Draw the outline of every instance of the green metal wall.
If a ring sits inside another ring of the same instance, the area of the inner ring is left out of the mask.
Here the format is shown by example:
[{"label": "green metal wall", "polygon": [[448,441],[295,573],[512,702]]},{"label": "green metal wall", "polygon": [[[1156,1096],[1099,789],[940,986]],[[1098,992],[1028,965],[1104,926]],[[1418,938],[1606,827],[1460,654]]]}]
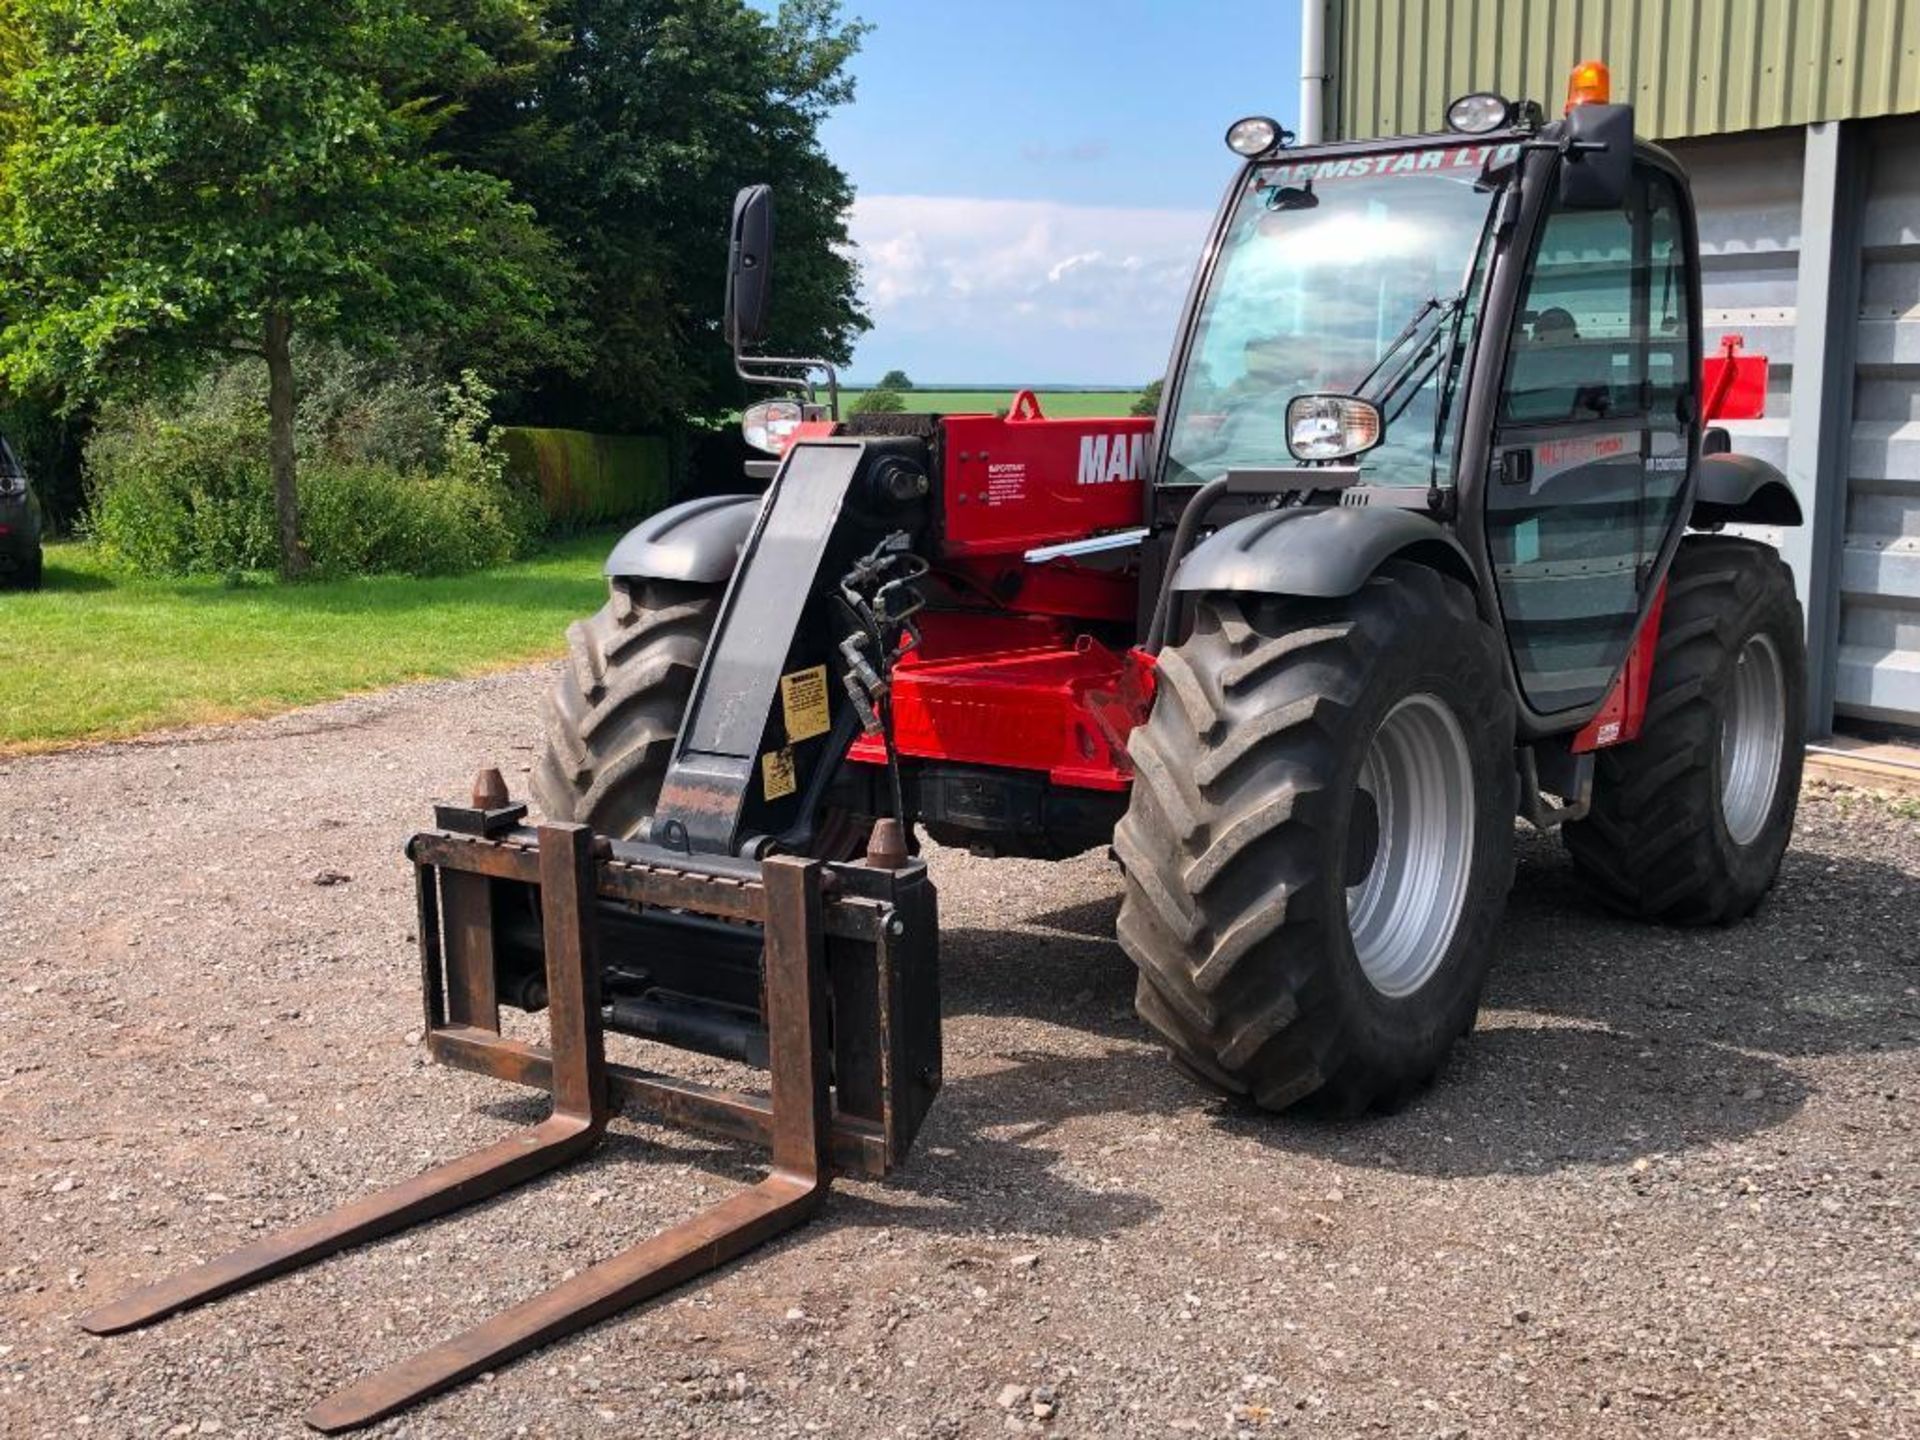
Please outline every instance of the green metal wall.
[{"label": "green metal wall", "polygon": [[1557,115],[1571,65],[1584,58],[1602,59],[1612,71],[1614,99],[1637,105],[1636,130],[1654,138],[1669,138],[1920,111],[1920,0],[1328,0],[1332,91],[1326,103],[1330,131],[1347,138],[1443,129],[1444,106],[1454,96],[1481,88],[1538,99]]}]

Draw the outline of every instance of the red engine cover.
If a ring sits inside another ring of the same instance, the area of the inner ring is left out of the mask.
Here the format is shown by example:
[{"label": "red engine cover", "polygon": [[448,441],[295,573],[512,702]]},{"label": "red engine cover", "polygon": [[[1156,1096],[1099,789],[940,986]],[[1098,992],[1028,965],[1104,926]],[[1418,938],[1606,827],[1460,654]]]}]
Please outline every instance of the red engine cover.
[{"label": "red engine cover", "polygon": [[1140,524],[1144,510],[1142,491],[1151,419],[1127,417],[1045,418],[1031,393],[1022,391],[1005,417],[982,415],[946,416],[943,420],[945,449],[943,554],[951,557],[1016,554],[1026,549]]}]

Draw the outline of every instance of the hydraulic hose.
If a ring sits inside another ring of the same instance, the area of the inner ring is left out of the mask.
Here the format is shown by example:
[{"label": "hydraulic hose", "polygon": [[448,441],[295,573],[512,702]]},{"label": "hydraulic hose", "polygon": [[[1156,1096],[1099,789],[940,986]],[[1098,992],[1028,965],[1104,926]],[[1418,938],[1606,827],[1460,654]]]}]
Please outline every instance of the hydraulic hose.
[{"label": "hydraulic hose", "polygon": [[1159,586],[1154,609],[1143,648],[1148,654],[1157,654],[1163,646],[1170,618],[1172,585],[1178,565],[1191,547],[1194,535],[1215,502],[1228,490],[1229,476],[1224,474],[1203,484],[1193,495],[1179,519]]}]

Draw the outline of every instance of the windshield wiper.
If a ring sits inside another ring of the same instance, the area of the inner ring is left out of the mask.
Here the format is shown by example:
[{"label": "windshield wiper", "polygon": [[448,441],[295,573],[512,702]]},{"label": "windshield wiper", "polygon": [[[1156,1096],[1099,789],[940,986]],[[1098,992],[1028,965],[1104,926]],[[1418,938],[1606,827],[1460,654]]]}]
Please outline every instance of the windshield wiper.
[{"label": "windshield wiper", "polygon": [[1422,373],[1424,364],[1443,331],[1444,321],[1461,307],[1465,297],[1463,292],[1444,299],[1431,295],[1423,302],[1379,358],[1375,365],[1349,393],[1356,397],[1374,400],[1387,419],[1388,403],[1413,375]]},{"label": "windshield wiper", "polygon": [[[1366,398],[1378,379],[1415,335],[1435,316],[1443,317],[1460,303],[1460,295],[1444,299],[1430,295],[1418,307],[1402,329],[1381,354],[1375,364],[1350,392],[1355,397]],[[1403,363],[1395,368],[1377,388],[1382,398],[1391,393],[1400,374],[1407,366]],[[1414,359],[1426,347],[1416,347]]]}]

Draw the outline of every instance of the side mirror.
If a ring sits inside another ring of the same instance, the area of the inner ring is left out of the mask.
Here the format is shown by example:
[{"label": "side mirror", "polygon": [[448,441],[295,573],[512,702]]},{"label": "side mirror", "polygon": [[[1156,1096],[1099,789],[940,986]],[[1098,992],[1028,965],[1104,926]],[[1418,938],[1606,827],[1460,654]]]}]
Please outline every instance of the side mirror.
[{"label": "side mirror", "polygon": [[1633,106],[1590,103],[1575,106],[1565,121],[1570,146],[1559,171],[1559,201],[1562,208],[1608,210],[1624,206],[1630,185],[1633,153]]},{"label": "side mirror", "polygon": [[767,184],[744,187],[736,196],[731,223],[727,284],[723,325],[728,339],[736,352],[765,340],[770,306],[770,266],[773,237],[772,188]]}]

